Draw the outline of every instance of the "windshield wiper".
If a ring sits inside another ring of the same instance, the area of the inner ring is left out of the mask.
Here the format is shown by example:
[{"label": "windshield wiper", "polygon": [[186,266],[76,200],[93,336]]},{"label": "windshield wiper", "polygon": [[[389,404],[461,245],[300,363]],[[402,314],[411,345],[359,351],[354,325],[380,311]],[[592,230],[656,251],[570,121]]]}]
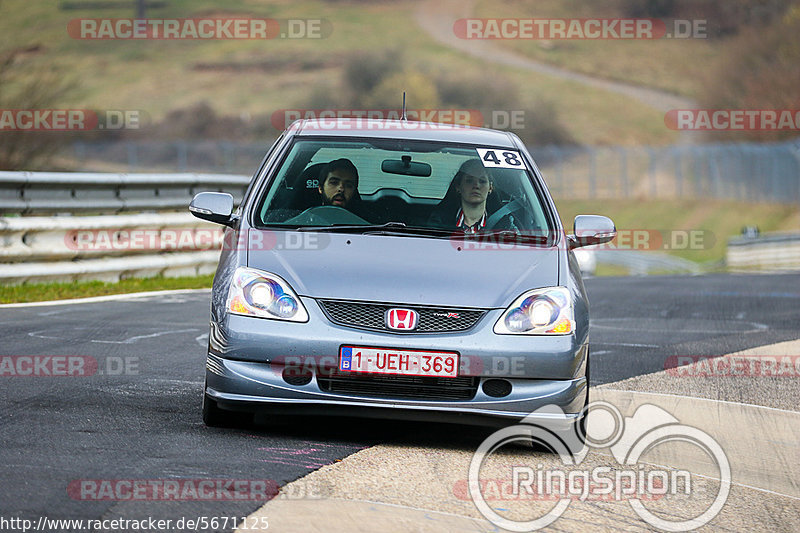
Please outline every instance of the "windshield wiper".
[{"label": "windshield wiper", "polygon": [[388,223],[375,225],[369,224],[353,225],[349,224],[318,226],[302,226],[297,228],[297,231],[339,231],[346,232],[350,231],[357,232],[379,229],[386,229],[405,228],[407,224],[400,222],[386,222]]},{"label": "windshield wiper", "polygon": [[551,240],[545,235],[518,233],[511,230],[498,230],[475,234],[463,233],[457,230],[450,230],[442,228],[437,228],[410,226],[402,222],[388,222],[383,224],[304,226],[298,227],[296,231],[312,232],[316,231],[321,232],[359,233],[364,234],[422,235],[436,237],[444,237],[458,239],[502,241],[530,244],[548,244]]},{"label": "windshield wiper", "polygon": [[544,235],[519,233],[511,230],[503,230],[497,230],[484,233],[470,234],[465,234],[465,238],[472,238],[476,240],[488,240],[487,237],[494,241],[508,241],[527,244],[549,244],[550,238]]},{"label": "windshield wiper", "polygon": [[451,237],[455,234],[452,230],[448,230],[437,228],[422,227],[414,226],[409,227],[405,226],[392,226],[384,228],[375,229],[365,232],[368,234],[382,234],[405,235],[422,235],[436,237]]},{"label": "windshield wiper", "polygon": [[440,237],[444,236],[448,237],[453,235],[453,231],[436,228],[430,228],[413,226],[409,226],[402,222],[388,222],[383,224],[351,225],[309,226],[304,226],[297,228],[297,231],[341,232],[346,233],[379,234],[423,235],[434,236]]}]

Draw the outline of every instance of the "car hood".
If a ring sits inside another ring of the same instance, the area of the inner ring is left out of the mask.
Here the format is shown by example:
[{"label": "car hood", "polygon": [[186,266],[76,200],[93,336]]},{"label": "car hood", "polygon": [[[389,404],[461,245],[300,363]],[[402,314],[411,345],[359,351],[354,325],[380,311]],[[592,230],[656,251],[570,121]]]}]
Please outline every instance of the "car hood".
[{"label": "car hood", "polygon": [[510,249],[466,244],[455,240],[407,236],[288,232],[274,232],[277,237],[269,240],[267,245],[255,246],[251,239],[248,254],[248,266],[277,274],[286,280],[299,295],[308,297],[424,305],[488,308],[505,308],[524,291],[558,284],[558,249],[516,245]]}]

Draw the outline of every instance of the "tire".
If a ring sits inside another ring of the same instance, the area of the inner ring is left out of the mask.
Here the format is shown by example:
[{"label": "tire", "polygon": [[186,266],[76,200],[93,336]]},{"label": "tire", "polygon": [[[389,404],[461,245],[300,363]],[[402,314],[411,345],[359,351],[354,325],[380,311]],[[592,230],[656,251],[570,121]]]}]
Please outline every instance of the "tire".
[{"label": "tire", "polygon": [[590,401],[590,360],[587,348],[586,373],[585,372],[586,381],[586,397],[584,406],[582,411],[582,415],[577,422],[577,429],[581,442],[585,445],[587,432],[588,408]]},{"label": "tire", "polygon": [[247,426],[253,424],[253,413],[225,410],[220,408],[217,402],[206,394],[204,385],[204,390],[202,406],[202,418],[205,425],[209,427],[226,427],[226,428]]},{"label": "tire", "polygon": [[[581,416],[569,425],[568,428],[552,431],[567,447],[573,455],[579,454],[586,445],[586,434],[588,418],[589,394],[589,359],[587,354],[586,369],[586,393],[585,402],[581,412]],[[542,452],[555,452],[543,445],[535,439],[531,439],[531,445],[534,450]]]},{"label": "tire", "polygon": [[216,401],[212,399],[204,392],[203,396],[202,411],[202,418],[205,425],[211,427],[224,427],[226,418],[225,414],[218,406]]}]

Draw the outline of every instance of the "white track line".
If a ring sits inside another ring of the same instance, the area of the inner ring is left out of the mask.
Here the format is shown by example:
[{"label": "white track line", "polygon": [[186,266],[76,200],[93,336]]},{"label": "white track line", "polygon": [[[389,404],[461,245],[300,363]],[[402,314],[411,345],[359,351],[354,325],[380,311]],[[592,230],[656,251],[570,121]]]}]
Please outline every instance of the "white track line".
[{"label": "white track line", "polygon": [[54,306],[78,304],[112,301],[165,295],[184,294],[201,293],[205,292],[210,293],[210,288],[202,289],[183,289],[117,294],[83,298],[36,302],[0,304],[0,308],[16,308],[33,307]]}]

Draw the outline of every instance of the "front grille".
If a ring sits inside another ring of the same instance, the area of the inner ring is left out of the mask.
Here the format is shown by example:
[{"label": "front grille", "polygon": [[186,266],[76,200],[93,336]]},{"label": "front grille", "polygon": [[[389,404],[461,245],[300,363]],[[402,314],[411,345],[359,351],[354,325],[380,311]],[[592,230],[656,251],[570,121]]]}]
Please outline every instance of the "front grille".
[{"label": "front grille", "polygon": [[317,375],[317,384],[323,392],[350,394],[360,396],[393,399],[409,399],[433,401],[464,401],[471,400],[477,392],[479,377],[458,377],[454,378],[407,376],[389,376],[372,374],[362,375],[354,375],[336,370]]},{"label": "front grille", "polygon": [[[424,333],[464,331],[473,327],[486,312],[482,310],[427,307],[355,302],[349,302],[333,300],[319,300],[320,307],[333,323],[350,327],[399,333]],[[391,330],[386,327],[384,318],[387,310],[398,307],[412,309],[419,313],[418,325],[413,331],[407,332]]]}]

